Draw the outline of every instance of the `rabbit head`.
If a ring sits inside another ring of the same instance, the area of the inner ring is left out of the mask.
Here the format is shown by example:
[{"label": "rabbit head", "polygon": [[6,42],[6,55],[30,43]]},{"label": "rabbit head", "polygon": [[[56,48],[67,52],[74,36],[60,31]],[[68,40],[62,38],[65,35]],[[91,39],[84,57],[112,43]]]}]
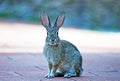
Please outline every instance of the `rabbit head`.
[{"label": "rabbit head", "polygon": [[48,14],[43,13],[40,15],[41,19],[41,24],[45,27],[47,31],[46,44],[52,45],[56,45],[59,44],[60,40],[59,36],[58,35],[58,31],[59,29],[63,24],[65,17],[65,13],[63,12],[61,12],[59,16],[57,18],[54,25],[52,27],[50,21],[49,16],[46,15]]}]

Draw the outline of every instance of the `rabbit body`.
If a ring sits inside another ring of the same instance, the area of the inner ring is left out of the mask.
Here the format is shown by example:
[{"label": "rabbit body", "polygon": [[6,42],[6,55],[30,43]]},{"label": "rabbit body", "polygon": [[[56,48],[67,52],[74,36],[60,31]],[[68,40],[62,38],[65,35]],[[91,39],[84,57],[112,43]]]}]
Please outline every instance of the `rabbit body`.
[{"label": "rabbit body", "polygon": [[67,77],[71,77],[80,76],[83,70],[82,67],[82,57],[78,49],[71,43],[65,40],[60,40],[59,36],[58,35],[58,31],[61,26],[62,26],[64,19],[65,18],[64,13],[61,13],[57,18],[56,22],[55,22],[54,26],[51,26],[51,24],[49,18],[46,14],[41,14],[41,21],[42,25],[46,28],[47,32],[46,42],[43,50],[43,54],[44,54],[48,63],[48,66],[49,70],[47,74],[46,73],[45,77],[50,78],[54,78],[52,77],[63,75],[61,76]]},{"label": "rabbit body", "polygon": [[[80,53],[76,47],[72,44],[69,42],[64,40],[60,40],[60,42],[57,46],[53,46],[46,44],[44,48],[43,53],[45,56],[48,62],[49,68],[51,69],[47,75],[45,76],[48,77],[53,77],[57,75],[57,72],[56,71],[58,71],[58,74],[61,74],[65,77],[80,76],[83,70],[82,67],[82,57]],[[56,72],[56,74],[54,73]]]}]

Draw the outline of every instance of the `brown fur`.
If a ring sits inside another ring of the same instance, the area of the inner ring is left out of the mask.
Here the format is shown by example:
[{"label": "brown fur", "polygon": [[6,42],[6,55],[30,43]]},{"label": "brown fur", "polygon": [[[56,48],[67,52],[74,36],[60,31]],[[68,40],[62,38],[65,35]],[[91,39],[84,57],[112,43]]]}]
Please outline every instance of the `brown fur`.
[{"label": "brown fur", "polygon": [[58,31],[60,26],[62,26],[64,19],[64,13],[61,13],[58,17],[56,21],[54,26],[52,27],[51,28],[49,17],[45,14],[43,15],[42,13],[41,17],[43,26],[45,26],[48,34],[47,35],[46,39],[46,43],[44,47],[43,53],[45,56],[48,63],[48,66],[49,70],[47,74],[46,73],[45,77],[50,78],[52,78],[56,76],[63,75],[65,77],[72,77],[79,76],[81,75],[83,70],[82,67],[82,57],[78,49],[71,43],[65,40],[60,40],[59,36],[58,35]]}]

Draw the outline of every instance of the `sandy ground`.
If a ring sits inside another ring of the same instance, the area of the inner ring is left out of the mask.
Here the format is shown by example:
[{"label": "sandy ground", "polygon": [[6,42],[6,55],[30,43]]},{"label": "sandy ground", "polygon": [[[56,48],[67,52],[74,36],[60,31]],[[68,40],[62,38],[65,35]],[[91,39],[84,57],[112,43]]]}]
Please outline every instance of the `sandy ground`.
[{"label": "sandy ground", "polygon": [[[13,22],[0,22],[0,52],[42,52],[42,48],[43,48],[46,35],[46,31],[44,27],[40,25],[30,24],[21,23]],[[82,30],[69,28],[61,28],[59,32],[59,35],[61,39],[67,40],[71,42],[78,47],[81,52],[113,52],[117,53],[120,52],[120,33],[104,32],[99,32],[86,30]]]}]

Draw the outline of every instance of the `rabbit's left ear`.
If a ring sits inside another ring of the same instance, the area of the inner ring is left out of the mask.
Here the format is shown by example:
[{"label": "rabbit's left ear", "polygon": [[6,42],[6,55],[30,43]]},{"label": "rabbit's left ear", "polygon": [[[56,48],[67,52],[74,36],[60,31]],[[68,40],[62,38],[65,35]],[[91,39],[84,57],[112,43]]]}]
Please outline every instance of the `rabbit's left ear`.
[{"label": "rabbit's left ear", "polygon": [[56,27],[61,27],[62,26],[65,19],[65,12],[61,12],[59,16],[57,18],[54,25]]},{"label": "rabbit's left ear", "polygon": [[47,28],[51,26],[50,20],[46,13],[43,13],[40,15],[41,19],[41,24],[45,27]]}]

